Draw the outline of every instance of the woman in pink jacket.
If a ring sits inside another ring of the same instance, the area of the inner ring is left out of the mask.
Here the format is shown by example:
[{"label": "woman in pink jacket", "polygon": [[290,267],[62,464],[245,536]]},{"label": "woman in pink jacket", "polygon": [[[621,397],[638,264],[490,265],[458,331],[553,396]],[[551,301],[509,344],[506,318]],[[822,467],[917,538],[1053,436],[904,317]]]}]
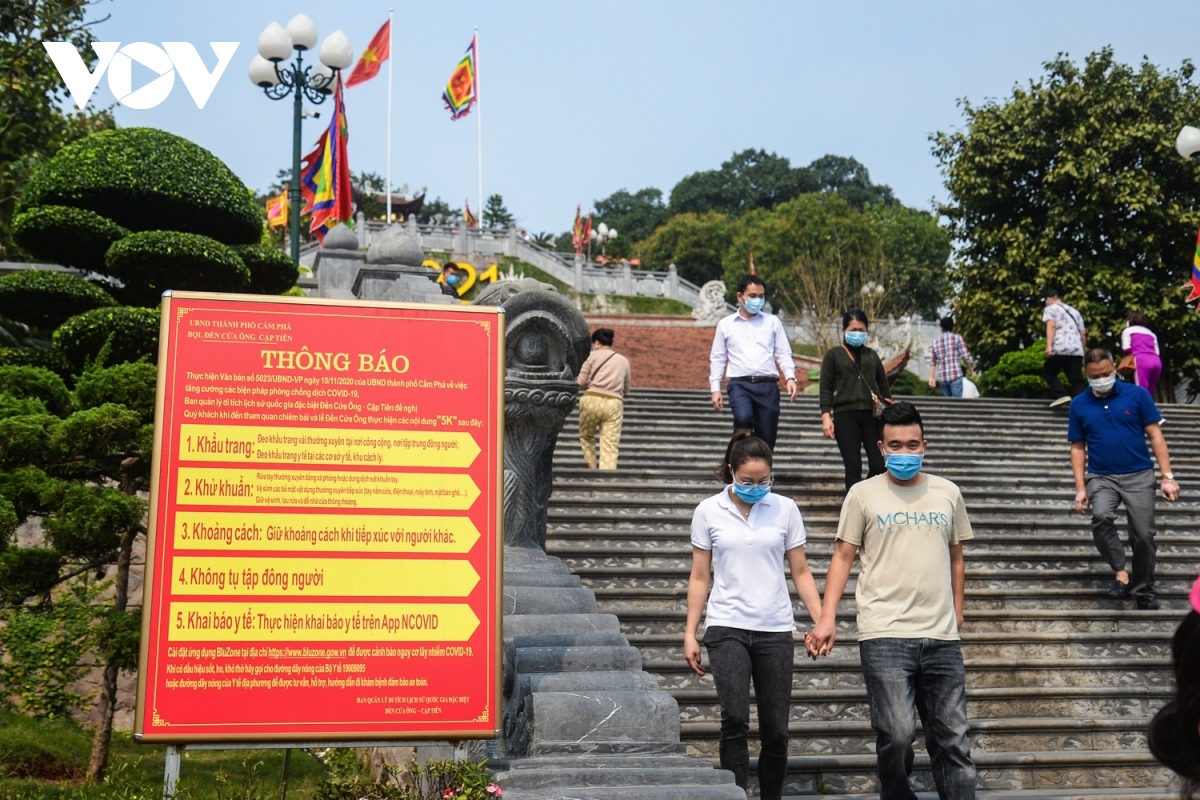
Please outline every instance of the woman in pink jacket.
[{"label": "woman in pink jacket", "polygon": [[1135,358],[1136,365],[1135,382],[1153,395],[1161,376],[1162,364],[1157,336],[1148,327],[1149,323],[1146,317],[1137,311],[1129,315],[1127,327],[1122,331],[1121,346],[1125,354],[1132,354]]}]

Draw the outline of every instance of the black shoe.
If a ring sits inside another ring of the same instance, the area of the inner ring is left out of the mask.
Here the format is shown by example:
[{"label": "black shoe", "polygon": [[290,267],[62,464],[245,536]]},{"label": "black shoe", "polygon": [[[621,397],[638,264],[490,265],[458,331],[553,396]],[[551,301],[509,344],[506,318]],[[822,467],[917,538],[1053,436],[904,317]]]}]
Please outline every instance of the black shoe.
[{"label": "black shoe", "polygon": [[1143,597],[1137,599],[1137,610],[1147,610],[1156,611],[1161,609],[1160,603],[1153,597]]},{"label": "black shoe", "polygon": [[1128,597],[1130,589],[1129,584],[1114,580],[1113,586],[1109,589],[1108,594],[1110,597],[1117,598],[1124,598]]}]

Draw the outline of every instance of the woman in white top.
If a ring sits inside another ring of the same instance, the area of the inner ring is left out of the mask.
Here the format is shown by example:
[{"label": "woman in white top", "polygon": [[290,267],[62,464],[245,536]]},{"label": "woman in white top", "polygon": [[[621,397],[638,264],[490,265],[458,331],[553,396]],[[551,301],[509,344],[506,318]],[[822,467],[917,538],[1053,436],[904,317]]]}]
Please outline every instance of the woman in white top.
[{"label": "woman in white top", "polygon": [[[705,643],[721,709],[720,766],[733,772],[738,786],[746,789],[748,773],[749,692],[752,679],[755,688],[761,744],[758,772],[762,800],[777,800],[781,797],[787,766],[788,726],[793,670],[795,621],[784,568],[786,558],[795,587],[815,625],[819,620],[821,600],[804,554],[805,528],[795,501],[771,492],[772,451],[764,441],[743,430],[732,437],[719,475],[727,485],[720,493],[701,502],[694,513],[691,531],[693,563],[689,582],[684,654],[689,665],[700,677],[705,675],[696,633],[707,598]],[[708,594],[710,569],[714,572],[712,595]]]},{"label": "woman in white top", "polygon": [[1121,346],[1125,355],[1133,355],[1135,359],[1135,383],[1147,389],[1153,397],[1162,372],[1162,364],[1158,337],[1149,327],[1149,322],[1143,314],[1136,312],[1129,314],[1127,327],[1122,331]]}]

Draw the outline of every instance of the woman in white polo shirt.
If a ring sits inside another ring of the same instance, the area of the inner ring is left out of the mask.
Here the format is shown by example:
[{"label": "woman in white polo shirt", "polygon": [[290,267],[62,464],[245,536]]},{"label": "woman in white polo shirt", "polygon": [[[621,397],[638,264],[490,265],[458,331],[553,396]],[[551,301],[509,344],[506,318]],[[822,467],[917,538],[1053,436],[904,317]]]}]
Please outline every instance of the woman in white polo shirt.
[{"label": "woman in white polo shirt", "polygon": [[[795,587],[815,625],[820,619],[820,596],[804,555],[805,531],[801,515],[793,499],[770,493],[772,452],[764,441],[741,430],[730,441],[720,476],[727,485],[720,493],[701,502],[694,513],[691,531],[693,561],[689,584],[684,653],[690,667],[700,676],[705,675],[696,633],[707,598],[705,643],[721,709],[720,766],[733,772],[738,786],[746,789],[748,773],[749,692],[752,679],[755,687],[761,743],[758,772],[762,800],[777,800],[781,797],[787,766],[788,723],[792,682],[795,622],[784,569],[785,558],[790,568]],[[708,593],[710,568],[714,574],[712,595]]]}]

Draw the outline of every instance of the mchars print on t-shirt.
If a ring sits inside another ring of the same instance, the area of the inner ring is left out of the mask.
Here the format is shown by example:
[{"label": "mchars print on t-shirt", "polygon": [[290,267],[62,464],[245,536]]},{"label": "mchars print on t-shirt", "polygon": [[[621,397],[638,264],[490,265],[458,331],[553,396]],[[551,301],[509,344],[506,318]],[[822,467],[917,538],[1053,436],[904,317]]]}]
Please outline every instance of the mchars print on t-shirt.
[{"label": "mchars print on t-shirt", "polygon": [[900,526],[922,530],[932,531],[936,529],[938,533],[949,534],[952,521],[950,515],[942,511],[914,511],[905,509],[884,514],[876,514],[877,524],[881,533],[886,534],[892,533],[895,528]]}]

